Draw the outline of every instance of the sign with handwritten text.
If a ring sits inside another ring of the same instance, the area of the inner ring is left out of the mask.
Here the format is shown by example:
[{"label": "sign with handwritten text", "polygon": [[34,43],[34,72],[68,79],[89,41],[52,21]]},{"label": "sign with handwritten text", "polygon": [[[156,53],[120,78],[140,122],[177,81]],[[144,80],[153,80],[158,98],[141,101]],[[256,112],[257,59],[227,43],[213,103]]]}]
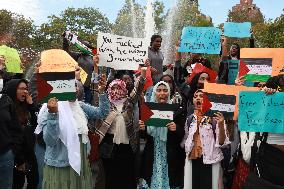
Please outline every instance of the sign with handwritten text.
[{"label": "sign with handwritten text", "polygon": [[239,117],[238,121],[240,130],[250,132],[263,132],[280,133],[284,133],[284,93],[278,92],[272,95],[266,95],[263,91],[255,92],[242,91],[239,95]]},{"label": "sign with handwritten text", "polygon": [[224,23],[224,35],[230,37],[242,38],[246,38],[251,36],[250,32],[251,28],[251,22],[236,23],[232,22],[228,22]]},{"label": "sign with handwritten text", "polygon": [[139,38],[133,38],[115,35],[113,35],[108,33],[104,33],[98,32],[97,44],[98,52],[100,59],[100,65],[113,68],[117,70],[138,70],[139,64],[144,64],[144,60],[148,57],[148,45],[145,39]]},{"label": "sign with handwritten text", "polygon": [[188,52],[197,53],[216,54],[220,54],[221,48],[221,42],[220,44],[221,38],[221,30],[217,28],[213,27],[184,27],[182,33],[181,40],[181,44],[179,50],[179,52]]}]

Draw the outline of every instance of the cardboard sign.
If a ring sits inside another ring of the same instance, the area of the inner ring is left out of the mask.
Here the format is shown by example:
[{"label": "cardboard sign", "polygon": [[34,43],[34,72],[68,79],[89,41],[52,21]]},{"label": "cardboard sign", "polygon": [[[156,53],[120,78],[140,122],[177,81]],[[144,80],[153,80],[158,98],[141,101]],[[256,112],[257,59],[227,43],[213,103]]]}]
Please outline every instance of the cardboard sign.
[{"label": "cardboard sign", "polygon": [[43,51],[41,54],[41,65],[39,68],[38,80],[37,85],[38,93],[38,101],[47,102],[50,98],[55,97],[61,101],[72,100],[76,100],[75,73],[75,67],[77,63],[68,53],[62,50],[58,49],[50,49],[52,50]]},{"label": "cardboard sign", "polygon": [[241,131],[254,132],[263,132],[280,133],[284,133],[284,93],[280,92],[276,92],[275,94],[271,95],[267,95],[263,92],[252,92],[242,91],[239,95],[239,112],[238,125]]},{"label": "cardboard sign", "polygon": [[115,35],[107,33],[103,33],[99,32],[98,35],[97,41],[98,53],[100,57],[100,65],[113,68],[116,70],[138,70],[139,64],[144,64],[144,60],[148,57],[148,45],[145,39],[139,38],[133,38]]},{"label": "cardboard sign", "polygon": [[52,72],[73,72],[75,69],[75,65],[77,65],[77,63],[66,51],[59,49],[50,49],[52,50],[47,50],[42,52],[41,55],[41,65],[39,68],[39,73]]},{"label": "cardboard sign", "polygon": [[236,23],[232,22],[228,22],[224,23],[224,35],[228,37],[245,38],[250,37],[251,35],[250,31],[251,29],[251,22]]},{"label": "cardboard sign", "polygon": [[284,52],[284,48],[242,48],[240,52],[240,56],[242,59],[245,58],[272,58],[272,76],[276,76],[280,74],[284,74],[284,55],[283,57]]},{"label": "cardboard sign", "polygon": [[[234,114],[234,120],[236,120],[238,115],[238,96],[240,91],[259,91],[259,88],[255,87],[237,86],[233,85],[229,85],[212,83],[206,83],[205,82],[203,91],[207,93],[217,94],[221,95],[235,96],[236,100],[236,102]],[[230,102],[229,104],[231,104]]]},{"label": "cardboard sign", "polygon": [[181,40],[181,44],[179,50],[179,52],[188,52],[197,53],[216,54],[220,54],[221,48],[221,30],[217,28],[213,27],[184,27],[182,33]]}]

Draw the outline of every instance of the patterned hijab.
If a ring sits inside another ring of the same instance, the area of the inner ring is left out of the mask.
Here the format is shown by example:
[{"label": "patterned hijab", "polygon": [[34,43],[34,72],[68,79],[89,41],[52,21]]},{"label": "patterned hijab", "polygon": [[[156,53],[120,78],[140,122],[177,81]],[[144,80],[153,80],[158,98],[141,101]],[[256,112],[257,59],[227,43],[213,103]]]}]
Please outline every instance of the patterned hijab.
[{"label": "patterned hijab", "polygon": [[[125,98],[128,92],[126,88],[126,85],[124,81],[119,79],[116,79],[110,83],[108,88],[107,90],[109,99],[112,104],[114,102],[120,100],[123,98]],[[115,90],[115,91],[111,89],[114,85],[117,85],[119,88],[119,90]]]}]

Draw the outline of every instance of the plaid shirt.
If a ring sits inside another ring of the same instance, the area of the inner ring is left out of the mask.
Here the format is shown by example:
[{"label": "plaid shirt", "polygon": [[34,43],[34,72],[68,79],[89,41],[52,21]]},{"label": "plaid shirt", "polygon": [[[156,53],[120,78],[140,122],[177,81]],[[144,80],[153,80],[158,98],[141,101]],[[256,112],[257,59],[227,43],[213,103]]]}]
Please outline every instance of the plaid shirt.
[{"label": "plaid shirt", "polygon": [[[145,79],[141,77],[140,77],[136,83],[134,88],[130,94],[125,102],[122,110],[122,114],[125,122],[127,133],[129,138],[129,142],[132,148],[133,152],[136,152],[138,148],[139,138],[139,127],[135,127],[134,120],[134,108],[136,103],[137,103],[140,96],[143,90]],[[98,134],[100,138],[100,143],[111,126],[117,115],[119,113],[113,104],[111,104],[111,108],[109,114],[106,119],[102,120],[100,120],[98,124],[96,124],[95,128],[95,132]]]}]

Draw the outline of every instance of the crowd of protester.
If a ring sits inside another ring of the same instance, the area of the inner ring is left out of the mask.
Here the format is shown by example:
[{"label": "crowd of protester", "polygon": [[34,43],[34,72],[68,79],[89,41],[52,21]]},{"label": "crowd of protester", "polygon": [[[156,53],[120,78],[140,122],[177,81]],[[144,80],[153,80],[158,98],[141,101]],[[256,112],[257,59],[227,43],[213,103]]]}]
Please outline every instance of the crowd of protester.
[{"label": "crowd of protester", "polygon": [[[284,134],[243,132],[238,131],[238,121],[229,119],[219,112],[212,117],[205,116],[202,110],[204,84],[210,80],[208,73],[204,72],[197,73],[191,80],[188,79],[195,65],[199,63],[208,68],[213,68],[212,63],[201,54],[189,54],[189,59],[183,62],[182,55],[178,52],[179,42],[176,48],[173,76],[168,74],[163,74],[164,68],[163,63],[164,57],[160,49],[162,45],[162,36],[153,34],[148,51],[148,57],[138,75],[131,71],[119,71],[112,69],[103,69],[99,67],[99,56],[73,52],[69,51],[69,45],[67,40],[63,37],[63,49],[71,55],[88,75],[86,82],[82,84],[80,76],[80,68],[76,67],[75,71],[77,100],[71,101],[59,101],[55,98],[49,99],[47,103],[42,104],[37,101],[36,75],[41,64],[40,60],[36,65],[34,75],[29,82],[20,74],[7,73],[5,67],[5,57],[0,56],[0,79],[3,85],[0,96],[0,189],[20,189],[24,187],[31,189],[127,189],[226,189],[257,188],[284,188]],[[173,121],[160,127],[148,126],[141,120],[140,107],[145,102],[149,102],[169,104],[179,104],[179,108],[174,113]],[[228,52],[227,39],[223,38],[220,56],[219,71],[216,83],[228,84],[228,60],[240,60],[240,48],[239,44],[233,44]],[[270,78],[266,83],[253,83],[268,95],[284,91],[284,75],[279,75]],[[144,85],[147,81],[146,68],[151,70],[153,86],[145,90]],[[236,79],[232,85],[244,85],[246,80],[242,77]],[[250,47],[254,48],[253,37],[250,41]],[[89,48],[93,48],[89,42],[84,42]]]}]

